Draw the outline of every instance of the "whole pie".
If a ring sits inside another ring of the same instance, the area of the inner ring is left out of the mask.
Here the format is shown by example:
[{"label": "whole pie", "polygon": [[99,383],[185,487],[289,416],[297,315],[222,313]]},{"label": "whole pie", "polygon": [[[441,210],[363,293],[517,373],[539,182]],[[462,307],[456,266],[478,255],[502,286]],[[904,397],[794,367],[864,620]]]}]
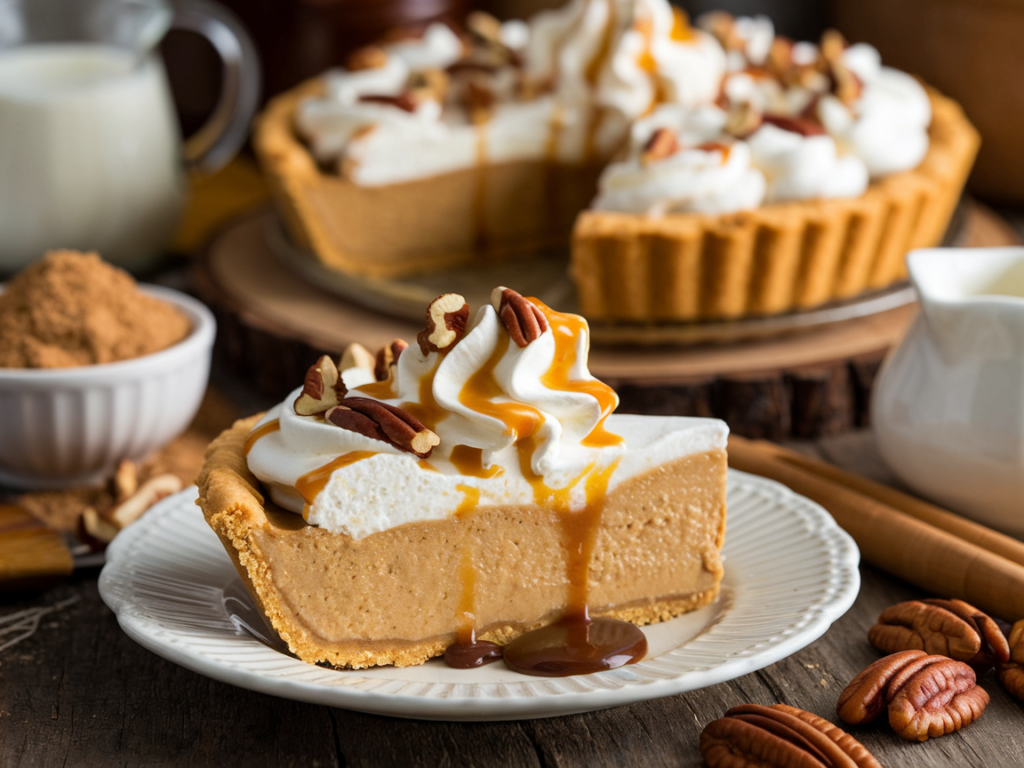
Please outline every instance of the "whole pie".
[{"label": "whole pie", "polygon": [[587,372],[588,329],[581,317],[559,313],[507,289],[497,289],[492,303],[472,313],[462,298],[450,293],[431,303],[426,328],[411,347],[397,341],[374,356],[359,347],[350,348],[340,362],[324,355],[310,370],[303,385],[267,414],[240,421],[211,444],[199,482],[201,508],[268,622],[301,660],[343,667],[419,664],[469,637],[502,644],[568,614],[617,617],[639,625],[665,620],[714,601],[720,589],[725,518],[726,426],[718,420],[615,415],[615,393]]},{"label": "whole pie", "polygon": [[725,319],[806,309],[905,280],[904,254],[910,249],[939,243],[977,152],[978,136],[956,104],[903,73],[881,65],[877,51],[866,44],[849,45],[832,30],[817,45],[778,37],[769,19],[707,14],[694,26],[665,0],[571,0],[564,7],[521,21],[500,22],[484,14],[473,13],[460,33],[440,23],[414,34],[401,33],[354,54],[348,64],[275,99],[257,122],[253,140],[293,239],[331,268],[360,276],[397,277],[532,253],[571,242],[573,275],[583,312],[590,319],[645,322]]}]

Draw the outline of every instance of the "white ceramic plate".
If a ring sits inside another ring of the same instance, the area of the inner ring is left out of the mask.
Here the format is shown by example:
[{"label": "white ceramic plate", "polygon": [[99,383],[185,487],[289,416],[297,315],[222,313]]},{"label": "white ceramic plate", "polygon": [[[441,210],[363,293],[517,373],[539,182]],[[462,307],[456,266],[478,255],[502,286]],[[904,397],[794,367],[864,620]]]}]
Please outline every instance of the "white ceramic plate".
[{"label": "white ceramic plate", "polygon": [[271,639],[221,544],[195,505],[195,487],[165,500],[119,535],[109,550],[99,585],[102,596],[130,637],[157,654],[211,678],[277,696],[392,716],[446,720],[506,720],[546,717],[595,710],[685,692],[729,680],[774,663],[812,642],[852,605],[859,588],[857,546],[820,506],[772,481],[729,470],[728,525],[724,554],[726,570],[721,597],[714,605],[645,630],[650,652],[644,661],[608,672],[568,678],[536,678],[513,673],[499,663],[473,670],[453,670],[436,660],[418,667],[341,671],[307,664],[288,654],[276,638]]}]

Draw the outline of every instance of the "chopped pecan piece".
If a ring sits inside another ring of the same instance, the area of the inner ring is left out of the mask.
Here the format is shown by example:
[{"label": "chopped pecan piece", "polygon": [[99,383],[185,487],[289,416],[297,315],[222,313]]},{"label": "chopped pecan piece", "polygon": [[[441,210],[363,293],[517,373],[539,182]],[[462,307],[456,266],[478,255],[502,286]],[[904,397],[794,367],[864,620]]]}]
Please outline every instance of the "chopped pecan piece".
[{"label": "chopped pecan piece", "polygon": [[466,18],[466,26],[469,32],[481,40],[488,43],[501,45],[501,22],[495,17],[488,13],[480,11],[471,11]]},{"label": "chopped pecan piece", "polygon": [[417,339],[423,355],[449,348],[460,341],[466,330],[470,309],[468,304],[461,295],[451,293],[440,296],[429,304],[426,314],[426,328],[418,334]]},{"label": "chopped pecan piece", "polygon": [[153,476],[140,485],[133,494],[119,503],[105,514],[106,518],[112,522],[118,529],[122,529],[133,523],[155,504],[162,499],[182,490],[183,485],[179,477],[173,474],[168,473]]},{"label": "chopped pecan piece", "polygon": [[388,53],[382,48],[372,45],[353,50],[346,59],[346,69],[353,72],[371,69],[376,69],[384,67],[387,63],[388,59]]},{"label": "chopped pecan piece", "polygon": [[728,111],[726,120],[725,131],[734,137],[742,139],[747,137],[759,128],[763,121],[761,113],[749,103],[745,102],[735,106]]},{"label": "chopped pecan piece", "polygon": [[1010,656],[1008,661],[1000,664],[998,668],[998,678],[1001,684],[1014,696],[1019,699],[1024,700],[1024,619],[1014,624],[1009,634],[1009,640]]},{"label": "chopped pecan piece", "polygon": [[670,129],[663,127],[655,131],[644,145],[640,158],[641,164],[645,166],[664,159],[676,153],[681,149],[675,134]]},{"label": "chopped pecan piece", "polygon": [[409,92],[396,95],[376,94],[364,94],[359,96],[359,101],[370,103],[379,103],[394,106],[404,111],[412,113],[416,111],[417,104]]},{"label": "chopped pecan piece", "polygon": [[820,47],[821,57],[824,62],[832,83],[831,91],[845,106],[852,106],[862,93],[863,85],[860,80],[846,64],[843,57],[847,44],[841,33],[836,30],[826,30],[822,37]]},{"label": "chopped pecan piece", "polygon": [[324,355],[307,370],[302,391],[293,406],[296,413],[304,416],[308,416],[320,414],[337,405],[340,398],[344,397],[347,391],[334,362],[329,356]]},{"label": "chopped pecan piece", "polygon": [[450,83],[449,75],[441,69],[425,69],[414,72],[410,76],[407,91],[410,96],[417,104],[430,100],[443,103],[447,94]]},{"label": "chopped pecan piece", "polygon": [[400,356],[404,350],[408,347],[408,343],[401,339],[396,338],[390,344],[383,347],[378,351],[375,359],[374,371],[375,377],[378,381],[385,381],[393,376],[393,368],[397,363]]},{"label": "chopped pecan piece", "polygon": [[700,736],[701,752],[709,768],[730,768],[747,765],[756,766],[855,766],[859,768],[880,768],[879,764],[863,745],[841,729],[810,713],[783,705],[768,707],[756,705],[741,705],[726,712],[725,716],[708,724]]},{"label": "chopped pecan piece", "polygon": [[976,685],[976,674],[968,664],[937,655],[927,655],[922,651],[910,650],[888,656],[871,665],[854,678],[838,698],[837,711],[841,720],[853,724],[870,723],[881,711],[884,702],[887,707],[890,726],[905,740],[922,741],[958,730],[979,718],[989,700],[988,694]]},{"label": "chopped pecan piece", "polygon": [[342,371],[352,368],[362,368],[372,373],[375,371],[376,361],[374,354],[358,343],[353,343],[346,348],[341,358],[338,369]]},{"label": "chopped pecan piece", "polygon": [[401,449],[412,453],[421,458],[427,458],[440,441],[437,435],[403,409],[389,404],[367,398],[351,397],[344,399],[338,406],[327,412],[326,419],[331,423],[372,438],[388,442]]},{"label": "chopped pecan piece", "polygon": [[514,343],[523,349],[549,329],[547,319],[537,306],[515,291],[504,287],[497,287],[492,293],[492,304],[498,312],[498,316]]},{"label": "chopped pecan piece", "polygon": [[762,118],[764,123],[772,124],[783,130],[797,133],[803,136],[812,136],[823,135],[826,133],[823,127],[817,121],[803,117],[796,117],[772,114],[765,114]]},{"label": "chopped pecan piece", "polygon": [[727,51],[742,50],[745,46],[744,41],[737,28],[736,20],[730,13],[723,11],[712,11],[702,16],[700,20],[701,26],[716,39]]},{"label": "chopped pecan piece", "polygon": [[475,125],[480,125],[489,121],[493,115],[495,100],[495,95],[484,78],[472,78],[466,81],[464,92],[465,105],[470,122]]},{"label": "chopped pecan piece", "polygon": [[138,487],[138,468],[134,461],[127,459],[122,459],[119,463],[111,480],[110,486],[115,502],[119,502],[129,497],[135,493]]}]

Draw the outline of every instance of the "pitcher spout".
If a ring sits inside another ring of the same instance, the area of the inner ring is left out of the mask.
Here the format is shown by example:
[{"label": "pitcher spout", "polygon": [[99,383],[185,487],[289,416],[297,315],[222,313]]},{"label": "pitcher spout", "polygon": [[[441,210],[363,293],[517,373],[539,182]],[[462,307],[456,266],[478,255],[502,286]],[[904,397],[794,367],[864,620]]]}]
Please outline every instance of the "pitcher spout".
[{"label": "pitcher spout", "polygon": [[1024,247],[1002,248],[946,248],[917,250],[908,255],[908,271],[919,296],[922,312],[929,334],[947,363],[952,365],[971,360],[1001,360],[1024,357]]}]

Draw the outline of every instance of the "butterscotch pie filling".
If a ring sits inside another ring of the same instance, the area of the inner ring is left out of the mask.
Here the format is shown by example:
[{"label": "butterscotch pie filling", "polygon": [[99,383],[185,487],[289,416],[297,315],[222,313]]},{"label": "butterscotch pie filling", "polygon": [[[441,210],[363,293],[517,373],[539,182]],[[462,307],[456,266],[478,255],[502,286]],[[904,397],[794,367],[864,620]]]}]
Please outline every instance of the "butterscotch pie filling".
[{"label": "butterscotch pie filling", "polygon": [[449,649],[490,641],[504,645],[527,631],[571,616],[586,622],[603,615],[642,624],[663,620],[711,602],[718,595],[725,516],[725,425],[715,420],[614,415],[617,396],[587,372],[588,332],[583,318],[558,312],[507,289],[497,289],[491,304],[471,312],[460,296],[443,295],[428,308],[426,328],[412,345],[393,344],[375,360],[351,349],[339,363],[326,356],[312,366],[304,384],[265,416],[240,422],[212,444],[200,483],[200,505],[272,626],[301,659],[347,667],[418,664]]}]

